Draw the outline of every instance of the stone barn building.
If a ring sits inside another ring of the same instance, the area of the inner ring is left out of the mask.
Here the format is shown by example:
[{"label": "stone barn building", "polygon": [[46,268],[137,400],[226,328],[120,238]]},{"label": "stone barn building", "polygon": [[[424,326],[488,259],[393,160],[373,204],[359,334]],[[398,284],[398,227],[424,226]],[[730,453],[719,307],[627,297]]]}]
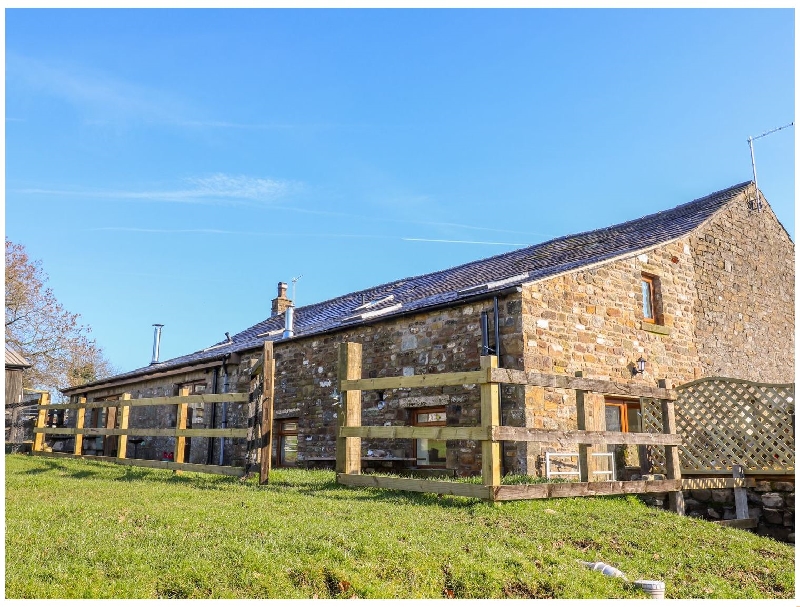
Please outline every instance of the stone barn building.
[{"label": "stone barn building", "polygon": [[[346,340],[363,344],[363,376],[378,377],[478,370],[482,348],[482,313],[488,313],[488,343],[493,349],[495,330],[499,335],[499,366],[518,370],[570,374],[580,371],[584,377],[653,385],[661,377],[676,385],[712,375],[775,383],[794,381],[794,243],[752,182],[746,182],[671,209],[614,226],[565,237],[425,275],[402,279],[319,303],[293,309],[293,335],[285,334],[287,311],[291,305],[282,282],[269,318],[207,349],[64,391],[73,399],[104,400],[129,392],[132,398],[177,395],[180,387],[189,387],[191,393],[246,392],[265,340],[274,341],[276,372],[273,457],[276,465],[332,465],[335,458],[337,346]],[[479,390],[458,387],[363,392],[363,425],[478,425],[480,412]],[[362,440],[364,466],[444,470],[461,475],[480,473],[480,444],[468,441]],[[504,385],[501,394],[502,424],[557,429],[576,428],[575,392],[556,389]],[[187,462],[242,465],[246,456],[244,440],[189,439]],[[191,405],[190,427],[244,427],[246,408],[239,405]],[[503,444],[504,472],[540,473],[545,445],[507,442]],[[639,402],[605,397],[607,429],[641,430]],[[132,408],[130,427],[175,427],[175,408]],[[128,444],[127,457],[158,459],[173,448],[173,438],[152,438],[139,445]],[[83,454],[108,454],[112,438],[93,437],[87,429]],[[85,426],[105,427],[104,411],[88,409]],[[55,439],[54,449],[72,450],[68,440]],[[633,374],[638,359],[646,360],[644,373]]]}]

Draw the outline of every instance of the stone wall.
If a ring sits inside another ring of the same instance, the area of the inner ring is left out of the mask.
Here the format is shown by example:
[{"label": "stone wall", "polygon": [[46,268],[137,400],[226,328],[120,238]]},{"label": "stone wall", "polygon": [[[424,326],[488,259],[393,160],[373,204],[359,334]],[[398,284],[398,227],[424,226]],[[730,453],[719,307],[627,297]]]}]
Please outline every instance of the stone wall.
[{"label": "stone wall", "polygon": [[[694,340],[693,296],[695,291],[694,267],[687,238],[627,258],[524,286],[522,295],[523,361],[526,371],[573,374],[580,370],[584,377],[655,386],[657,379],[666,378],[675,385],[701,377]],[[577,428],[575,391],[527,387],[525,402],[525,424],[532,427],[565,430]],[[656,323],[643,320],[641,281],[643,274],[656,278]],[[541,469],[541,456],[549,446],[530,444],[525,459],[528,470]],[[633,377],[632,370],[640,355],[647,361],[645,374]]]},{"label": "stone wall", "polygon": [[[206,388],[197,392],[212,392],[213,376],[217,372],[218,391],[223,391],[224,377],[222,369],[207,368],[164,377],[160,377],[102,389],[87,394],[88,402],[117,398],[124,393],[129,393],[132,399],[171,396],[178,396],[181,386],[203,384]],[[149,406],[145,407],[130,407],[129,428],[170,428],[176,425],[177,408],[173,406]],[[162,459],[163,453],[174,453],[175,439],[167,437],[142,437],[145,441],[136,447],[129,439],[126,456],[147,459]],[[239,379],[243,372],[252,364],[252,356],[244,356],[240,365],[227,365],[229,392],[246,392],[248,375]],[[193,428],[209,428],[212,405],[201,404],[190,404],[189,418]],[[205,464],[207,460],[209,439],[194,437],[188,440],[190,447],[188,462]],[[246,427],[245,404],[228,404],[229,427]],[[84,455],[98,454],[103,448],[103,438],[99,437],[84,440]],[[225,459],[227,464],[242,465],[244,460],[241,452],[244,441],[235,439],[233,456]],[[73,450],[74,439],[53,441],[53,448],[57,450]],[[214,439],[211,463],[219,463],[219,439]],[[222,417],[222,406],[217,404],[213,427],[221,427]],[[67,412],[65,424],[70,427],[75,426],[75,410]],[[106,411],[101,409],[98,418],[97,427],[105,427]],[[89,428],[92,409],[88,409],[85,418],[85,427]],[[72,402],[77,401],[78,395],[71,397]],[[91,436],[91,431],[87,430],[85,434]]]},{"label": "stone wall", "polygon": [[[492,309],[492,299],[403,317],[332,333],[275,343],[276,378],[274,415],[276,420],[298,418],[298,461],[302,464],[323,465],[332,463],[335,458],[337,364],[339,343],[350,341],[363,344],[363,377],[382,377],[477,370],[480,366],[480,312]],[[379,409],[377,392],[363,391],[362,424],[367,425],[409,425],[412,410],[420,407],[445,406],[448,425],[474,426],[480,424],[480,393],[477,387],[448,386],[443,388],[389,390],[385,392],[385,406]],[[204,380],[210,393],[212,369],[207,369],[183,375],[160,378],[92,392],[88,400],[99,399],[127,392],[134,398],[177,395],[180,385]],[[502,366],[521,369],[521,295],[517,293],[499,299]],[[481,467],[480,444],[473,441],[447,441],[447,467],[462,475],[478,473]],[[137,407],[131,409],[131,427],[169,427],[175,424],[175,407]],[[364,440],[362,450],[378,450],[385,457],[400,457],[392,465],[411,465],[411,440]],[[229,391],[247,392],[249,388],[250,372],[261,353],[260,349],[242,354],[240,364],[228,366]],[[139,447],[139,457],[156,458],[164,451],[173,451],[174,438],[154,438]],[[521,408],[514,400],[523,393],[512,385],[503,390],[503,418],[510,423]],[[226,447],[225,464],[244,465],[246,440],[236,439]],[[247,427],[247,405],[229,405],[228,417],[229,427]],[[191,463],[205,463],[207,439],[192,439]],[[195,411],[195,428],[203,427],[208,421],[209,410]],[[214,427],[220,427],[221,411],[218,405]],[[223,379],[220,371],[218,391],[223,391]],[[213,463],[217,463],[218,450],[215,444]],[[506,465],[513,466],[513,451]],[[383,461],[369,464],[380,467]],[[133,450],[129,444],[128,453],[132,457]]]},{"label": "stone wall", "polygon": [[[774,480],[755,477],[756,486],[747,490],[749,516],[757,520],[758,526],[754,531],[760,535],[765,535],[784,541],[794,542],[795,515],[794,502],[794,480]],[[736,519],[734,495],[733,489],[724,489],[710,490],[704,489],[685,492],[686,515],[709,520],[729,520]]]},{"label": "stone wall", "polygon": [[697,347],[702,376],[722,376],[769,383],[794,383],[794,245],[765,200],[762,212],[750,210],[747,202],[755,195],[752,188],[730,204],[692,234],[690,240],[694,260],[697,289],[695,298]]}]

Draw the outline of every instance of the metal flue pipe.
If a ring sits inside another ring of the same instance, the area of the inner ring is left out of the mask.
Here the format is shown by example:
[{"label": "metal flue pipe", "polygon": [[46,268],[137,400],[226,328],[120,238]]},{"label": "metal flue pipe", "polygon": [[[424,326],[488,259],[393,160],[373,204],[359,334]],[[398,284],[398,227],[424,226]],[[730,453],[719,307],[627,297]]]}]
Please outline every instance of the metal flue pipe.
[{"label": "metal flue pipe", "polygon": [[151,364],[154,364],[159,362],[160,341],[163,324],[153,324],[154,330],[154,337],[153,350]]},{"label": "metal flue pipe", "polygon": [[290,338],[294,336],[293,321],[294,307],[290,305],[285,311],[285,329],[283,333],[283,338]]}]

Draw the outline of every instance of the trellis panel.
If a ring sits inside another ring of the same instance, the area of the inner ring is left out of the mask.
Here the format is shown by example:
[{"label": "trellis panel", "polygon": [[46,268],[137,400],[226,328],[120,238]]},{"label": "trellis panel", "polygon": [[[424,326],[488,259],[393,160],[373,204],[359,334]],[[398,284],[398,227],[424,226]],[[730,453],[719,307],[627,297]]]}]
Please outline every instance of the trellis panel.
[{"label": "trellis panel", "polygon": [[[677,387],[676,416],[677,430],[685,439],[680,451],[681,470],[688,472],[729,471],[734,464],[740,464],[749,472],[778,472],[793,473],[795,466],[794,417],[794,384],[768,384],[728,378],[712,377],[691,382]],[[644,432],[661,432],[661,422],[657,402],[645,398],[642,403]],[[663,468],[663,447],[647,447],[653,472],[660,472]]]}]

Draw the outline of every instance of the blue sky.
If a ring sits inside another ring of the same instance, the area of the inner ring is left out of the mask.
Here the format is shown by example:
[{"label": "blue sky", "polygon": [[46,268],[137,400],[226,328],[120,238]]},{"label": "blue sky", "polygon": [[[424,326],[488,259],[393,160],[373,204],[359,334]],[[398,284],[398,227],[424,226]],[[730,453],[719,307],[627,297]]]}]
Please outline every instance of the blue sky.
[{"label": "blue sky", "polygon": [[[149,364],[154,321],[164,324],[161,360],[198,350],[266,318],[278,283],[299,275],[296,303],[304,305],[402,277],[426,273],[563,235],[601,227],[665,209],[752,178],[747,138],[794,120],[794,11],[790,10],[6,10],[6,235],[42,260],[57,298],[92,327],[94,336],[121,372]],[[756,141],[759,184],[789,233],[794,237],[794,128]]]}]

